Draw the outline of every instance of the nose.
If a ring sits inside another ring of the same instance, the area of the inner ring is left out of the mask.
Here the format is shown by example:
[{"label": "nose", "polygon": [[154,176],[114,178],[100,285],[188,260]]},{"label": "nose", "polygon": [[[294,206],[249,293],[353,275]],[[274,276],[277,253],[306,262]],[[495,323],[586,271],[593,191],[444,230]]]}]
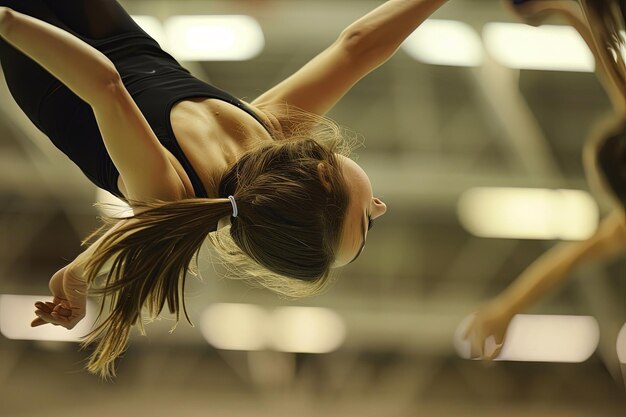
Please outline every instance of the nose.
[{"label": "nose", "polygon": [[372,219],[375,219],[385,214],[387,210],[387,206],[386,205],[383,201],[378,198],[373,198],[372,200],[372,204],[371,215]]}]

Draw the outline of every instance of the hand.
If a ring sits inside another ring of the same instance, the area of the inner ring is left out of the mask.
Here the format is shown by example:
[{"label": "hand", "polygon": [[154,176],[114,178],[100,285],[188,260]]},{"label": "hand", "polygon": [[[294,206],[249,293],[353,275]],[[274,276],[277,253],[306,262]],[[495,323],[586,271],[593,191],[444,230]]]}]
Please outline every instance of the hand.
[{"label": "hand", "polygon": [[53,297],[52,302],[36,302],[35,304],[37,317],[31,322],[31,326],[35,327],[49,323],[50,324],[62,326],[68,329],[72,329],[85,316],[86,308],[86,295],[87,283],[71,269],[69,265],[54,273],[49,282],[49,287]]},{"label": "hand", "polygon": [[494,300],[480,308],[474,313],[471,321],[462,337],[470,343],[470,357],[485,360],[492,360],[498,356],[505,341],[507,329],[513,316],[499,301]]}]

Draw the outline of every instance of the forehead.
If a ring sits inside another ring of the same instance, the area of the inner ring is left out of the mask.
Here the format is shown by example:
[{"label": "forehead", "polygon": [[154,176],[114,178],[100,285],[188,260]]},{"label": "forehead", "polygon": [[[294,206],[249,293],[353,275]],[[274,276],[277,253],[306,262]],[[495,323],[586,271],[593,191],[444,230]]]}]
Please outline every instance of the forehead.
[{"label": "forehead", "polygon": [[367,203],[371,198],[371,188],[368,177],[358,164],[346,157],[339,155],[338,160],[348,188],[349,200],[336,259],[335,266],[343,266],[350,262],[354,257],[362,244],[364,231],[364,218]]},{"label": "forehead", "polygon": [[[370,182],[367,176],[361,167],[355,162],[351,159],[342,155],[338,155],[338,162],[346,181],[350,185],[355,185],[356,182]],[[350,201],[352,204],[352,197]]]}]

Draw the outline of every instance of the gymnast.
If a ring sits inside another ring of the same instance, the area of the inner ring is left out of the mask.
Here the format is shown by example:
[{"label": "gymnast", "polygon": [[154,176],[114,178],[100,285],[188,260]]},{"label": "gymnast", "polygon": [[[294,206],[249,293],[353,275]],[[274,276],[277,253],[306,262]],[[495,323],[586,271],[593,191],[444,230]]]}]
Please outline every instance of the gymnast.
[{"label": "gymnast", "polygon": [[92,243],[68,265],[54,274],[50,281],[53,302],[36,302],[36,316],[31,326],[50,324],[71,328],[85,316],[86,293],[103,297],[99,322],[83,343],[97,342],[86,369],[107,378],[115,375],[114,360],[126,349],[132,325],[142,326],[142,307],[154,318],[166,307],[179,318],[181,310],[187,317],[183,299],[185,275],[204,241],[209,239],[236,273],[281,294],[296,297],[319,293],[330,281],[331,271],[355,260],[362,251],[372,222],[386,212],[386,205],[373,195],[370,182],[364,171],[348,157],[342,129],[324,116],[356,82],[390,58],[406,37],[447,0],[389,0],[344,29],[335,42],[292,75],[248,104],[221,90],[196,79],[137,25],[115,0],[0,0],[0,59],[6,81],[14,99],[31,121],[97,186],[130,203],[134,215],[105,226],[90,237]]},{"label": "gymnast", "polygon": [[[626,245],[626,222],[624,209],[626,202],[626,74],[622,53],[624,40],[619,34],[624,28],[624,16],[626,2],[599,0],[537,0],[531,1],[509,0],[505,4],[522,20],[534,25],[540,24],[545,17],[558,16],[565,18],[582,36],[596,59],[596,72],[612,102],[615,115],[594,130],[587,141],[583,150],[583,163],[588,181],[593,190],[608,196],[613,207],[590,238],[582,241],[558,244],[549,250],[523,271],[521,275],[501,293],[478,308],[465,332],[465,338],[469,341],[471,357],[492,360],[498,356],[506,340],[506,333],[511,319],[554,288],[566,281],[576,267],[589,262],[608,259],[619,253]],[[493,337],[492,344],[486,342]]]}]

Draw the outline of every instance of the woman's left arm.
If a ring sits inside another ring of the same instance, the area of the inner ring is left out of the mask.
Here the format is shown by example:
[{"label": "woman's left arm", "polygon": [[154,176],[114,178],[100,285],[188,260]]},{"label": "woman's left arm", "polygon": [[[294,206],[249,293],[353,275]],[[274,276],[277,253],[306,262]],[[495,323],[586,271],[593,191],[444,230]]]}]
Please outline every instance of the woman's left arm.
[{"label": "woman's left arm", "polygon": [[288,104],[312,113],[323,115],[334,106],[355,83],[389,59],[404,41],[418,26],[448,0],[389,0],[347,27],[333,44],[310,61],[294,74],[257,98],[252,104],[270,110],[273,105]]}]

